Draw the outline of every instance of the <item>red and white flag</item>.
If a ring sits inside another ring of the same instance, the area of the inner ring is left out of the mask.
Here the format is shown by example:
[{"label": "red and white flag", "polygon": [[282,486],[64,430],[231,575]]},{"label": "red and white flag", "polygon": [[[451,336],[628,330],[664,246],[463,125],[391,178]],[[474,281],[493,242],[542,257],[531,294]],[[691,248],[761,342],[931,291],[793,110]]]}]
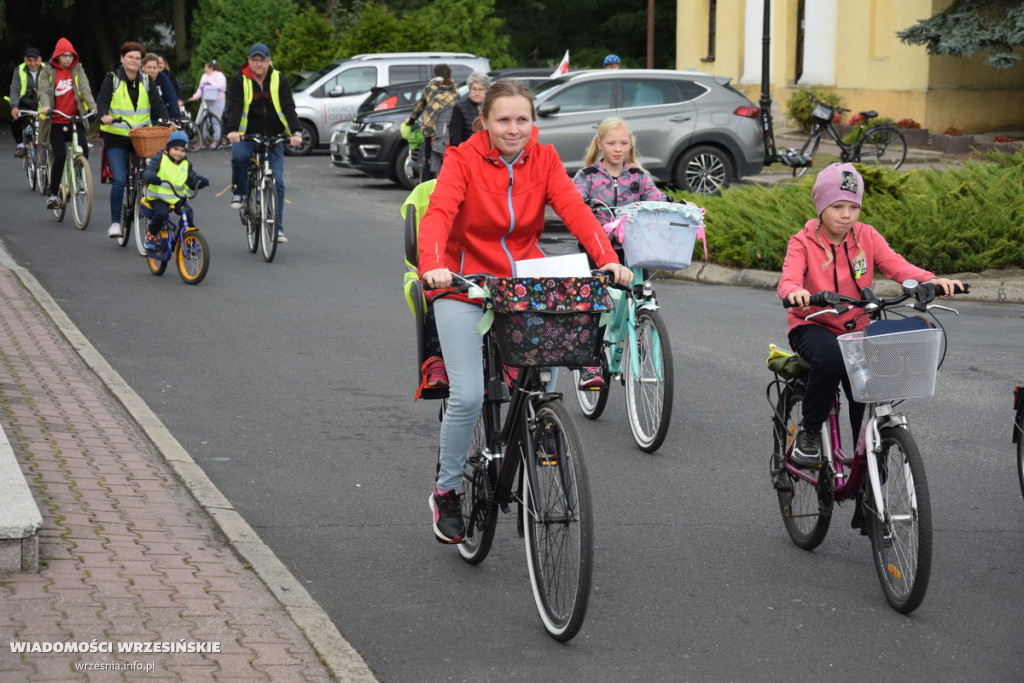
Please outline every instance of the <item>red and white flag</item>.
[{"label": "red and white flag", "polygon": [[559,65],[552,74],[550,78],[555,78],[562,75],[568,73],[570,67],[569,64],[569,50],[567,50]]}]

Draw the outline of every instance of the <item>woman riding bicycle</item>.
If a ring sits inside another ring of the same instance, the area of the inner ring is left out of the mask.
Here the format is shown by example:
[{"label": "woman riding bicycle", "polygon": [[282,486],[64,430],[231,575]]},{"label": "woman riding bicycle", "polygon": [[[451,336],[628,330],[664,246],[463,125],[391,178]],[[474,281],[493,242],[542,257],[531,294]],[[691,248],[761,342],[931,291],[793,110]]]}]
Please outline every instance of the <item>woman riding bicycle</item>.
[{"label": "woman riding bicycle", "polygon": [[821,466],[820,443],[821,427],[828,415],[836,389],[841,381],[849,403],[850,421],[856,436],[863,418],[864,404],[854,402],[837,340],[838,335],[864,328],[869,321],[857,308],[838,316],[820,316],[808,321],[810,295],[825,290],[859,298],[862,289],[872,287],[875,268],[897,283],[910,279],[938,284],[947,296],[952,295],[954,285],[962,285],[959,281],[936,277],[933,273],[912,265],[892,249],[874,227],[858,222],[864,190],[863,179],[852,164],[833,163],[818,174],[813,190],[813,200],[818,218],[807,221],[803,229],[790,238],[777,290],[778,296],[796,306],[787,310],[790,347],[810,365],[803,402],[803,415],[791,460],[798,467],[812,468]]},{"label": "woman riding bicycle", "polygon": [[213,142],[209,143],[210,149],[217,149],[223,134],[221,121],[225,106],[225,96],[227,85],[226,77],[217,64],[216,60],[204,64],[204,72],[200,79],[196,92],[187,100],[191,102],[201,98],[213,116]]},{"label": "woman riding bicycle", "polygon": [[[544,227],[544,207],[549,202],[594,261],[620,284],[632,283],[632,272],[621,265],[595,217],[574,189],[553,146],[539,144],[532,94],[521,82],[505,80],[491,84],[481,106],[481,129],[458,147],[450,147],[419,230],[419,271],[428,288],[443,288],[452,286],[452,273],[488,273],[499,276],[514,276],[516,260],[543,257],[538,241]],[[434,311],[451,390],[440,433],[440,470],[430,501],[435,535],[441,543],[460,543],[465,533],[460,512],[459,491],[472,433],[483,402],[482,338],[475,328],[483,313],[479,303],[460,295],[435,301]]]},{"label": "woman riding bicycle", "polygon": [[[122,227],[120,220],[123,196],[127,179],[130,140],[129,129],[152,124],[155,120],[168,120],[168,112],[153,80],[141,70],[145,50],[140,43],[128,41],[120,47],[120,63],[106,74],[96,101],[101,124],[101,136],[113,179],[110,195],[110,210],[112,222],[107,234],[114,239],[122,236]],[[114,118],[123,119],[115,123]]]},{"label": "woman riding bicycle", "polygon": [[[604,226],[615,219],[614,208],[640,201],[666,201],[666,195],[656,187],[654,180],[637,162],[635,138],[629,125],[623,119],[612,117],[601,122],[585,156],[584,167],[577,172],[573,181],[582,198],[591,206],[600,224]],[[580,376],[580,387],[589,388],[605,386],[600,367],[589,367],[582,370]],[[619,257],[623,260],[622,245],[613,236],[608,235]]]},{"label": "woman riding bicycle", "polygon": [[[53,109],[69,116],[80,116],[97,110],[97,103],[93,98],[89,82],[73,45],[65,38],[60,38],[57,42],[50,62],[42,68],[39,78],[39,110],[43,115]],[[44,118],[40,127],[40,144],[44,146],[49,139],[52,156],[52,165],[49,171],[50,185],[46,205],[46,209],[55,209],[61,204],[58,194],[66,160],[66,143],[71,140],[70,119],[56,112],[52,117]],[[86,129],[82,123],[77,123],[79,139],[82,143],[82,153],[87,159]]]}]

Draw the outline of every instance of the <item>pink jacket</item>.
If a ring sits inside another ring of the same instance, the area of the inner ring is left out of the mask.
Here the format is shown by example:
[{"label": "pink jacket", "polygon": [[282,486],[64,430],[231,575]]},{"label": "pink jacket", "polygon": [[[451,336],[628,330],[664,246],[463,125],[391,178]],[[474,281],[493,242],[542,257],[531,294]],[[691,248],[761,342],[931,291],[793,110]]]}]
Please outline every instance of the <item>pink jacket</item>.
[{"label": "pink jacket", "polygon": [[[872,286],[875,269],[896,282],[912,279],[925,282],[936,277],[933,273],[912,265],[890,247],[882,235],[870,225],[857,222],[840,245],[834,245],[823,235],[819,241],[816,236],[820,219],[812,219],[807,222],[802,230],[790,238],[777,291],[780,298],[784,299],[791,293],[805,288],[812,294],[828,289],[851,297],[859,297],[861,289]],[[847,332],[843,323],[860,315],[860,309],[853,309],[840,316],[824,315],[809,321],[828,328],[838,335]],[[804,319],[807,315],[822,309],[813,306],[806,310],[797,307],[788,308],[788,330],[807,323]],[[867,316],[860,316],[855,329],[861,329],[868,324]],[[864,251],[864,260],[860,261],[858,245]]]}]

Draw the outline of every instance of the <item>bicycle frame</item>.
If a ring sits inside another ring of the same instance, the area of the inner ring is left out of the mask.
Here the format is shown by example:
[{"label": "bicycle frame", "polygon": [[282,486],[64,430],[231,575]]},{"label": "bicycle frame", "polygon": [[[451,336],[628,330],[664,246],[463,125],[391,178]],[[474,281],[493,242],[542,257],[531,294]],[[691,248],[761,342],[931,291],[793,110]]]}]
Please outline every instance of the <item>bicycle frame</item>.
[{"label": "bicycle frame", "polygon": [[[147,256],[162,261],[168,261],[173,258],[175,247],[181,240],[185,232],[193,228],[189,222],[185,207],[187,202],[183,201],[169,211],[167,220],[163,228],[167,233],[167,237],[162,239],[161,249],[149,252]],[[171,214],[177,214],[179,218],[176,222],[171,218]]]},{"label": "bicycle frame", "polygon": [[[612,318],[605,331],[604,350],[608,365],[609,374],[623,374],[621,349],[628,343],[632,349],[637,347],[637,320],[639,310],[659,310],[649,284],[643,278],[643,271],[639,269],[631,269],[634,275],[633,285],[627,291],[623,290],[623,297],[613,309]],[[633,377],[640,377],[639,356],[635,353],[629,354],[630,368]],[[661,358],[656,358],[654,365],[661,370]],[[653,345],[657,353],[661,353],[661,344]],[[637,288],[641,288],[641,297],[636,296]]]}]

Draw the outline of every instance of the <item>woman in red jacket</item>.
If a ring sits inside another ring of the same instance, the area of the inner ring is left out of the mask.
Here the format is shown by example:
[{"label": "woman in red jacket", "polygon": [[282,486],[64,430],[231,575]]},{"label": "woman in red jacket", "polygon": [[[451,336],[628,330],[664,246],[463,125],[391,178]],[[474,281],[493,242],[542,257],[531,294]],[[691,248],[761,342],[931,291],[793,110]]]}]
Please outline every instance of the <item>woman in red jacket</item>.
[{"label": "woman in red jacket", "polygon": [[855,308],[840,316],[826,315],[807,321],[806,316],[813,312],[808,306],[811,293],[827,290],[858,298],[862,289],[872,287],[875,269],[898,283],[908,279],[938,284],[948,296],[960,282],[936,277],[933,273],[912,265],[890,247],[884,238],[872,226],[858,222],[864,189],[863,179],[852,164],[835,164],[825,167],[818,175],[813,190],[813,199],[818,218],[808,221],[800,232],[790,238],[777,291],[779,297],[799,306],[787,309],[790,347],[811,365],[804,396],[802,421],[791,460],[797,466],[812,468],[821,466],[820,445],[821,427],[831,408],[832,398],[841,381],[849,401],[850,420],[856,436],[863,416],[864,404],[854,402],[836,336],[865,327],[869,320]]},{"label": "woman in red jacket", "polygon": [[[515,260],[544,257],[537,243],[544,227],[545,204],[550,204],[594,261],[619,284],[632,283],[632,272],[621,265],[601,227],[576,190],[553,146],[538,144],[532,94],[518,81],[498,81],[489,88],[479,114],[483,128],[459,146],[449,148],[419,231],[419,272],[425,284],[436,289],[452,285],[452,273],[486,273],[503,276],[515,276]],[[435,535],[441,543],[461,543],[464,532],[459,500],[462,473],[471,437],[483,401],[482,340],[475,328],[483,312],[478,302],[452,296],[434,302],[434,311],[451,391],[440,434],[440,470],[430,501]]]}]

